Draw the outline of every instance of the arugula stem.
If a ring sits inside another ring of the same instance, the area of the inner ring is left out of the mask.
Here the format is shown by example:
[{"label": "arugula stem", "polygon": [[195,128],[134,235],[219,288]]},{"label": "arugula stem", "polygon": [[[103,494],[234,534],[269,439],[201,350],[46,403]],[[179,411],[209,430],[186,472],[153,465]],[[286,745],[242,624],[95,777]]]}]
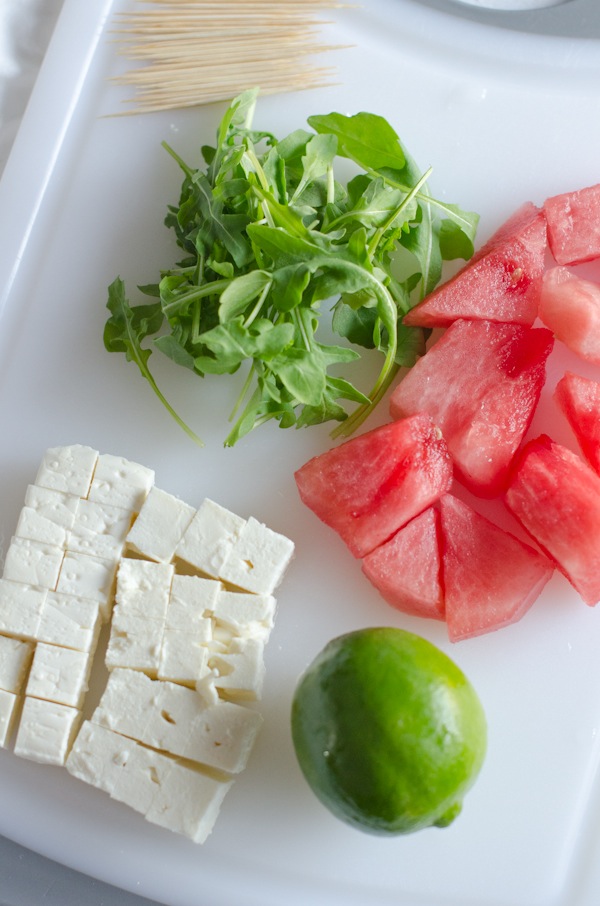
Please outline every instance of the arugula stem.
[{"label": "arugula stem", "polygon": [[371,260],[382,237],[405,207],[413,200],[427,180],[432,172],[431,166],[421,177],[412,189],[408,193],[402,202],[388,218],[384,224],[376,230],[368,246],[368,253]]},{"label": "arugula stem", "polygon": [[272,285],[272,281],[269,281],[263,289],[252,311],[244,323],[244,327],[247,328],[252,324],[260,312],[267,297]]},{"label": "arugula stem", "polygon": [[196,289],[183,293],[171,301],[163,305],[163,312],[167,318],[178,313],[183,304],[187,304],[214,294],[221,294],[230,284],[233,280],[224,278],[223,279],[212,281],[201,286]]},{"label": "arugula stem", "polygon": [[250,388],[255,371],[256,370],[254,361],[253,360],[247,376],[244,382],[244,384],[233,408],[227,421],[232,422],[240,408],[242,403]]}]

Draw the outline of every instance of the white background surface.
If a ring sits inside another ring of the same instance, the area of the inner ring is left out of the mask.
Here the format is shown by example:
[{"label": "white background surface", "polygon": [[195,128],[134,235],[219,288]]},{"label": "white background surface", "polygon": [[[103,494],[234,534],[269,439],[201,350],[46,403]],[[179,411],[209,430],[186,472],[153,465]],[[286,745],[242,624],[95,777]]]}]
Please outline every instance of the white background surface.
[{"label": "white background surface", "polygon": [[[520,625],[451,647],[441,626],[410,620],[390,610],[363,581],[358,567],[335,537],[299,505],[291,471],[329,445],[327,429],[286,433],[269,426],[228,452],[220,447],[235,389],[226,382],[197,382],[154,357],[156,373],[208,444],[198,452],[162,410],[131,365],[104,352],[101,341],[107,283],[119,272],[131,287],[149,281],[178,255],[161,223],[166,204],[177,199],[180,176],[159,144],[165,138],[192,163],[201,143],[210,142],[223,107],[148,117],[114,118],[121,96],[106,79],[120,68],[105,27],[118,2],[67,0],[64,14],[0,187],[0,280],[4,291],[0,319],[0,417],[4,426],[0,465],[3,539],[8,538],[44,448],[78,441],[155,467],[159,485],[195,504],[208,494],[242,515],[252,514],[295,539],[298,553],[281,593],[278,620],[268,651],[265,725],[250,765],[229,795],[214,833],[202,848],[146,824],[138,816],[58,770],[34,765],[0,752],[0,833],[94,876],[176,906],[393,903],[397,906],[593,906],[600,895],[597,767],[600,718],[600,611],[585,607],[558,575]],[[317,112],[370,110],[388,117],[422,167],[434,165],[433,191],[481,213],[482,240],[525,198],[541,203],[547,195],[599,181],[598,49],[596,44],[507,34],[424,10],[410,0],[372,0],[368,9],[336,13],[334,39],[356,47],[336,55],[341,84],[328,89],[260,102],[256,123],[283,135]],[[366,837],[330,818],[308,791],[294,760],[288,729],[289,703],[297,675],[328,639],[347,629],[384,623],[415,629],[449,651],[478,687],[490,721],[490,748],[484,771],[454,826],[392,841]],[[549,397],[564,366],[583,370],[559,348],[551,359],[547,388],[534,427],[574,446]],[[509,524],[499,507],[491,507],[498,518]]]}]

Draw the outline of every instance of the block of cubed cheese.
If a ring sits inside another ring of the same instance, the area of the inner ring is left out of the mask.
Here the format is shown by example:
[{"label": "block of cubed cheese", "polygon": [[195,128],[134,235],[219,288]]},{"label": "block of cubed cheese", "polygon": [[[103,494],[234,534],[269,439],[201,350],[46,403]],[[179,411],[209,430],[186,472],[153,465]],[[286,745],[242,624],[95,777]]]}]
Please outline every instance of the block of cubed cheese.
[{"label": "block of cubed cheese", "polygon": [[196,691],[177,684],[150,679],[143,674],[124,669],[116,669],[110,674],[106,688],[91,720],[157,749],[231,773],[237,773],[244,769],[262,721],[261,715],[249,708],[229,702],[207,703]]},{"label": "block of cubed cheese", "polygon": [[66,547],[71,551],[77,551],[105,559],[120,558],[124,550],[125,540],[131,524],[132,517],[131,510],[89,500],[81,500],[77,511],[77,515],[69,535]]},{"label": "block of cubed cheese", "polygon": [[212,579],[177,574],[173,577],[166,615],[165,627],[170,629],[196,631],[206,631],[206,625],[216,605],[217,597],[223,588],[219,581]]},{"label": "block of cubed cheese", "polygon": [[175,551],[175,556],[199,571],[211,577],[218,578],[225,563],[245,524],[245,520],[207,498],[203,502],[190,523]]},{"label": "block of cubed cheese", "polygon": [[6,579],[52,590],[56,587],[64,556],[64,550],[52,545],[14,536],[11,541],[6,554],[3,576]]},{"label": "block of cubed cheese", "polygon": [[81,724],[66,761],[66,768],[73,776],[112,795],[115,788],[120,782],[124,770],[137,744],[134,740],[86,720]]},{"label": "block of cubed cheese", "polygon": [[163,632],[159,664],[157,674],[159,679],[192,686],[209,673],[208,658],[209,653],[207,645],[212,639],[211,620],[206,620],[207,627],[205,632],[196,634],[190,630],[167,629]]},{"label": "block of cubed cheese", "polygon": [[26,687],[26,695],[77,708],[81,708],[87,687],[91,660],[89,653],[40,642],[36,645]]},{"label": "block of cubed cheese", "polygon": [[174,573],[174,567],[170,564],[126,558],[120,561],[117,577],[115,597],[117,612],[121,615],[135,616],[164,623],[166,616]]},{"label": "block of cubed cheese", "polygon": [[11,739],[15,725],[16,725],[21,698],[12,692],[0,689],[0,747],[5,748]]},{"label": "block of cubed cheese", "polygon": [[154,486],[150,490],[127,537],[127,546],[139,554],[152,560],[170,562],[180,541],[195,513],[195,509],[178,498]]},{"label": "block of cubed cheese", "polygon": [[139,512],[146,497],[154,483],[155,474],[153,470],[124,458],[110,454],[99,454],[94,474],[88,496],[90,500],[128,509],[135,513]]},{"label": "block of cubed cheese", "polygon": [[218,690],[231,700],[257,700],[261,697],[264,681],[265,671],[263,642],[257,639],[233,639],[228,649],[222,652],[211,654],[208,660],[208,666],[215,674],[214,684]]},{"label": "block of cubed cheese", "polygon": [[61,491],[79,497],[87,497],[98,458],[98,452],[86,446],[80,445],[71,445],[47,449],[44,455],[36,477],[35,484],[45,488]]},{"label": "block of cubed cheese", "polygon": [[16,694],[22,691],[32,660],[34,645],[30,642],[6,636],[0,634],[0,690]]},{"label": "block of cubed cheese", "polygon": [[80,500],[79,496],[33,484],[27,487],[24,504],[28,508],[34,510],[40,518],[63,528],[67,531],[71,529],[76,518]]},{"label": "block of cubed cheese", "polygon": [[104,559],[77,552],[66,551],[56,590],[61,593],[90,599],[99,603],[103,619],[108,619],[112,607],[113,597],[113,592],[118,561]]},{"label": "block of cubed cheese", "polygon": [[285,536],[275,532],[251,516],[242,528],[218,574],[223,581],[247,591],[260,594],[271,594],[279,584],[295,550],[293,542]]},{"label": "block of cubed cheese", "polygon": [[102,621],[99,602],[90,599],[49,591],[45,596],[41,609],[39,622],[35,635],[38,641],[74,649],[85,652],[94,652],[97,643]]},{"label": "block of cubed cheese", "polygon": [[34,508],[25,506],[21,509],[15,532],[16,537],[27,539],[62,549],[66,548],[70,530],[49,520],[45,517],[40,515]]},{"label": "block of cubed cheese", "polygon": [[36,640],[44,602],[48,593],[47,589],[40,588],[2,578],[0,582],[0,632],[4,634],[14,636],[28,640]]},{"label": "block of cubed cheese", "polygon": [[233,780],[224,781],[195,770],[187,765],[176,763],[160,785],[146,816],[148,821],[183,835],[200,844],[206,840],[215,825],[224,797],[232,786]]},{"label": "block of cubed cheese", "polygon": [[276,599],[270,595],[261,595],[223,590],[218,593],[212,615],[217,622],[235,636],[259,639],[266,643],[273,628],[276,609]]},{"label": "block of cubed cheese", "polygon": [[156,620],[147,619],[143,616],[133,615],[121,612],[115,607],[112,620],[110,635],[105,656],[105,664],[110,671],[116,668],[129,668],[133,670],[139,670],[153,677],[157,675],[160,663],[163,633],[163,623]]},{"label": "block of cubed cheese", "polygon": [[15,755],[46,764],[64,765],[67,756],[81,720],[81,712],[76,708],[36,698],[25,697],[14,748]]}]

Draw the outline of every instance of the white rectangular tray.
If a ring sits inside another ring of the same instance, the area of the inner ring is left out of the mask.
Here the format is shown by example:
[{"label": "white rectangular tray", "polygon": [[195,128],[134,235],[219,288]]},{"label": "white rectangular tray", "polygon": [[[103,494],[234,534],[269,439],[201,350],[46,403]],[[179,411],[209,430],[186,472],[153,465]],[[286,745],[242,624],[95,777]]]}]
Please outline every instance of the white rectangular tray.
[{"label": "white rectangular tray", "polygon": [[[67,0],[0,187],[0,478],[2,543],[11,536],[27,486],[46,446],[78,441],[155,467],[158,485],[194,504],[209,496],[242,515],[252,515],[295,539],[298,553],[280,593],[278,622],[268,649],[265,724],[249,766],[228,797],[214,832],[202,848],[159,829],[60,771],[0,754],[0,833],[82,872],[173,906],[328,906],[376,903],[380,906],[596,906],[600,893],[600,789],[596,781],[600,740],[600,610],[584,606],[558,574],[520,625],[451,647],[442,627],[402,617],[378,599],[339,540],[299,504],[292,471],[329,444],[328,428],[286,432],[267,426],[229,451],[221,446],[236,388],[227,381],[202,383],[153,357],[163,388],[207,442],[205,450],[196,449],[164,412],[132,365],[103,351],[106,286],[119,273],[131,288],[152,280],[178,256],[162,221],[167,204],[177,200],[181,174],[159,144],[165,138],[190,162],[200,162],[199,145],[211,142],[223,107],[119,119],[122,93],[107,79],[123,68],[109,34],[111,16],[126,0]],[[334,56],[340,83],[330,88],[260,101],[255,124],[284,136],[314,113],[371,111],[387,117],[422,167],[433,166],[432,188],[444,198],[480,212],[482,240],[520,203],[599,181],[598,43],[518,35],[445,15],[410,0],[371,0],[364,8],[336,11],[327,39],[355,46]],[[453,827],[387,840],[365,836],[337,822],[314,800],[295,763],[288,727],[291,696],[298,674],[330,638],[348,629],[377,624],[401,625],[425,635],[450,653],[471,678],[484,701],[490,726],[489,754],[482,774]],[[548,383],[531,433],[545,430],[575,446],[550,398],[563,368],[582,369],[559,348],[551,358]],[[385,406],[372,424],[387,418]]]}]

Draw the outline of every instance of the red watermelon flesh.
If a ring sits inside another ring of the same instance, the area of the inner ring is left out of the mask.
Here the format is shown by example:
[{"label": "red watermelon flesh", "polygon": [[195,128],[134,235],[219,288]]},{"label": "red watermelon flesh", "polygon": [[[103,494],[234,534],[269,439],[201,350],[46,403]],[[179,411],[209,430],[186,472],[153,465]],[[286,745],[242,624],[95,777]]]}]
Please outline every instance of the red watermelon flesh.
[{"label": "red watermelon flesh", "polygon": [[440,499],[442,538],[442,555],[446,616],[449,638],[454,641],[472,637],[501,628],[519,620],[535,601],[552,574],[554,567],[545,556],[502,529],[452,495],[448,494]]},{"label": "red watermelon flesh", "polygon": [[509,466],[529,426],[545,380],[545,363],[554,343],[551,332],[544,328],[531,329],[519,325],[480,321],[459,320],[453,323],[396,387],[391,398],[391,413],[394,418],[405,417],[424,410],[429,413],[444,435],[454,461],[457,477],[475,494],[486,497],[497,496],[505,487]]},{"label": "red watermelon flesh", "polygon": [[405,325],[426,327],[447,326],[458,318],[481,319],[518,323],[531,326],[536,318],[547,243],[544,212],[532,204],[527,202],[506,222],[458,273],[411,310],[403,319]]},{"label": "red watermelon flesh", "polygon": [[369,580],[391,606],[407,614],[444,620],[444,608],[440,574],[439,513],[430,507],[398,531],[391,539],[368,554],[363,561],[362,570]]},{"label": "red watermelon flesh", "polygon": [[600,382],[567,371],[556,386],[554,397],[558,405],[566,417],[577,439],[579,445],[584,456],[595,471],[600,474]]},{"label": "red watermelon flesh", "polygon": [[554,196],[547,199],[543,205],[547,221],[548,242],[553,255],[557,263],[563,265],[572,265],[600,258],[600,184]]},{"label": "red watermelon flesh", "polygon": [[362,557],[387,540],[405,524],[424,510],[449,488],[452,481],[452,466],[446,443],[428,415],[421,412],[406,419],[389,423],[358,436],[310,460],[294,474],[301,499],[324,522],[339,533],[355,557]]},{"label": "red watermelon flesh", "polygon": [[600,285],[577,276],[563,266],[549,269],[544,275],[540,300],[539,315],[544,324],[573,352],[581,358],[600,365]]},{"label": "red watermelon flesh", "polygon": [[519,456],[505,496],[506,505],[525,529],[553,559],[587,604],[594,605],[600,600],[600,477],[576,454],[542,434],[527,444]]}]

